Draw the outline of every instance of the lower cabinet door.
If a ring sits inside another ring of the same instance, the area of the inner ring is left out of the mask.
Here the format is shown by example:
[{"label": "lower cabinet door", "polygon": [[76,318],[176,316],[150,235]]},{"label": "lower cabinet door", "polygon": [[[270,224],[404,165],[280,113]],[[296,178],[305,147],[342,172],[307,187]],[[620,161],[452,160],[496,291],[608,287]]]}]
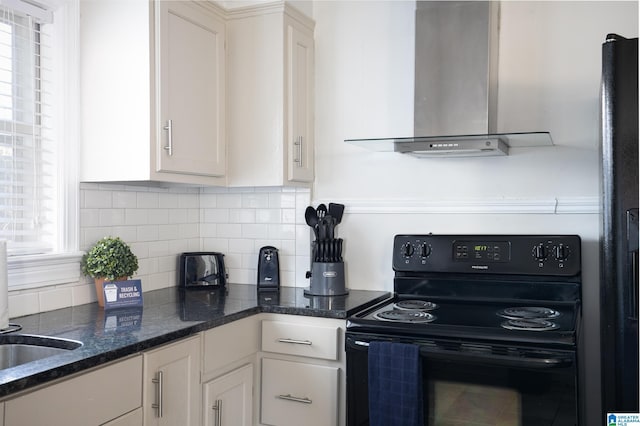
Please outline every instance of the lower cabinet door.
[{"label": "lower cabinet door", "polygon": [[143,394],[144,426],[200,426],[201,397],[200,366],[201,360],[201,344],[199,336],[194,336],[148,352],[144,353],[144,379]]},{"label": "lower cabinet door", "polygon": [[231,372],[210,381],[204,384],[204,404],[203,417],[205,426],[251,426],[253,412],[252,408],[253,400],[252,396],[253,380],[253,364],[248,364]]},{"label": "lower cabinet door", "polygon": [[266,425],[281,426],[332,426],[338,424],[338,388],[339,372],[338,368],[266,358],[262,358],[262,365],[261,422]]}]

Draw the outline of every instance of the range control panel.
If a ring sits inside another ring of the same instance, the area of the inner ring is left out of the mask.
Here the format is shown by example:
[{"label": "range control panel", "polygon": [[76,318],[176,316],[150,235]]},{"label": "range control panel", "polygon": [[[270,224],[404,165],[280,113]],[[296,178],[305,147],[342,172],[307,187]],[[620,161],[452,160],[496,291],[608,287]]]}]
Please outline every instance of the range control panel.
[{"label": "range control panel", "polygon": [[574,276],[581,272],[581,241],[578,235],[438,235],[427,234],[425,235],[396,235],[394,240],[393,267],[394,271],[415,272],[431,272],[517,274],[563,276]]}]

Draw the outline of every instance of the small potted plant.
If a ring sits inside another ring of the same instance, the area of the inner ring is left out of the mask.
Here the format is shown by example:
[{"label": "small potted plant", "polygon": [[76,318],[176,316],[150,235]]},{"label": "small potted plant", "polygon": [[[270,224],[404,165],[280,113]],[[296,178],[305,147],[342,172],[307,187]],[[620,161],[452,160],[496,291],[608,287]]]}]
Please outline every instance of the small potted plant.
[{"label": "small potted plant", "polygon": [[127,244],[118,237],[105,237],[97,242],[83,257],[81,263],[81,268],[83,274],[94,278],[99,305],[104,307],[103,283],[106,281],[122,281],[127,279],[133,275],[138,269],[138,259]]}]

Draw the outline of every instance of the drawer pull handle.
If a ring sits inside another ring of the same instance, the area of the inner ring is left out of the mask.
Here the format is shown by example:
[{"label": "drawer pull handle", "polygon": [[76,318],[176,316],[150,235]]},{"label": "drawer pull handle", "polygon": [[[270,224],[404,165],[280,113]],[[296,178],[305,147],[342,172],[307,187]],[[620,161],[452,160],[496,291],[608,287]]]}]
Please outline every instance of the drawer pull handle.
[{"label": "drawer pull handle", "polygon": [[284,343],[296,344],[307,345],[312,345],[312,341],[306,340],[301,340],[285,338],[281,338],[277,340],[279,341],[277,342]]},{"label": "drawer pull handle", "polygon": [[307,398],[301,398],[292,396],[289,394],[286,395],[278,395],[277,398],[290,401],[302,403],[307,404],[311,404],[312,402],[313,401]]}]

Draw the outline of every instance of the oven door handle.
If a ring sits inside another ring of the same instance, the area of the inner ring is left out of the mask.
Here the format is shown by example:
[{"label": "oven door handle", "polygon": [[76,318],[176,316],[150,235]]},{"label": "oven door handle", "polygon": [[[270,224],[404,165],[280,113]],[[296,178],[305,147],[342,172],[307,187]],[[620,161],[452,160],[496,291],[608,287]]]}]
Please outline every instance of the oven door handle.
[{"label": "oven door handle", "polygon": [[[550,369],[563,368],[571,367],[575,363],[573,358],[569,353],[568,355],[547,353],[545,357],[515,356],[482,353],[480,352],[467,352],[420,346],[420,355],[432,359],[436,359],[450,361],[471,362],[517,368]],[[353,348],[365,349],[369,346],[369,342],[365,341],[348,339],[347,345]]]}]

